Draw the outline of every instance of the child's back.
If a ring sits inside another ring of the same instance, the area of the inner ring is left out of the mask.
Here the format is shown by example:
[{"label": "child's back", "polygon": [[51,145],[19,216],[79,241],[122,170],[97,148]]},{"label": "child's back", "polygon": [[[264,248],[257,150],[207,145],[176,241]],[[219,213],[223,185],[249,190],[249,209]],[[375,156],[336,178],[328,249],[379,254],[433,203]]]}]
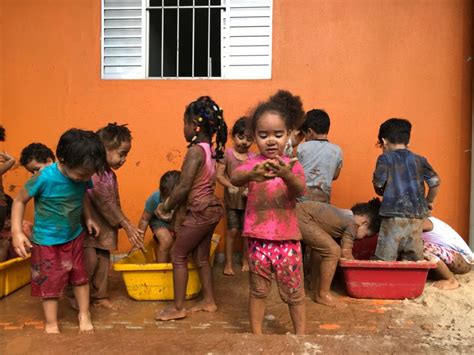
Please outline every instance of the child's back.
[{"label": "child's back", "polygon": [[[403,119],[391,118],[380,126],[378,138],[384,153],[378,157],[373,177],[373,183],[376,193],[383,196],[379,214],[383,217],[380,229],[379,237],[375,254],[377,258],[388,261],[395,260],[400,256],[403,260],[423,260],[423,243],[421,237],[423,218],[427,217],[440,183],[439,177],[425,158],[415,154],[407,149],[411,132],[411,123]],[[430,189],[425,198],[425,181]]]},{"label": "child's back", "polygon": [[298,159],[303,167],[305,174],[306,183],[308,187],[306,197],[311,200],[329,203],[331,194],[332,185],[332,181],[338,178],[342,165],[342,149],[337,145],[329,142],[327,138],[330,124],[329,116],[322,110],[311,110],[306,115],[305,121],[301,129],[305,136],[306,141],[298,146]]}]

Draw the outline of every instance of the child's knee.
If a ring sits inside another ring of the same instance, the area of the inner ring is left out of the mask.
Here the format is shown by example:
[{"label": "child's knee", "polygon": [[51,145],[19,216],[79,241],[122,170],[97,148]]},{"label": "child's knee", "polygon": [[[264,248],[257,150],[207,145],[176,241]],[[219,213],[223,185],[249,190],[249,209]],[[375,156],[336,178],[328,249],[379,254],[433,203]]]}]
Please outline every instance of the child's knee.
[{"label": "child's knee", "polygon": [[267,297],[271,289],[271,282],[265,278],[257,274],[251,272],[249,275],[249,282],[250,286],[249,290],[250,296],[254,297],[255,298],[262,299]]},{"label": "child's knee", "polygon": [[290,290],[288,289],[283,288],[279,288],[280,297],[285,304],[297,306],[298,305],[304,304],[304,300],[305,296],[304,289],[303,287],[298,287],[300,288]]}]

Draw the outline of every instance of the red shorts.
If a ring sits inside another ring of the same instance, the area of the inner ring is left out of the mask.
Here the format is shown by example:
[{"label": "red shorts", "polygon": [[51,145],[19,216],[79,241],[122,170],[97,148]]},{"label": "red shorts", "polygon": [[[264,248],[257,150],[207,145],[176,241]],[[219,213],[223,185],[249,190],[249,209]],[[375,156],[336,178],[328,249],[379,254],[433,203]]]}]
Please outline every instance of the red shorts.
[{"label": "red shorts", "polygon": [[51,246],[45,246],[32,243],[33,247],[31,251],[31,272],[32,276],[31,289],[32,296],[47,298],[56,298],[62,296],[64,290],[68,283],[76,286],[88,283],[88,279],[84,265],[84,240],[86,233],[82,232],[78,237],[68,243]]}]

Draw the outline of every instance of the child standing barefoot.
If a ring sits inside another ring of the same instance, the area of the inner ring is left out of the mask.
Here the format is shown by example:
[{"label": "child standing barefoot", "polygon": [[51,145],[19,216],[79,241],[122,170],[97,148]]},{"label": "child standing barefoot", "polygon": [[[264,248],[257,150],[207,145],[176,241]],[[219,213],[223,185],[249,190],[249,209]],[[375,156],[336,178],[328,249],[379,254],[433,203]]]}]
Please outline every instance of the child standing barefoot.
[{"label": "child standing barefoot", "polygon": [[[104,147],[95,132],[72,129],[64,133],[59,140],[56,153],[59,162],[45,167],[28,181],[13,201],[12,222],[13,245],[16,253],[23,257],[27,256],[28,251],[31,247],[31,265],[32,277],[31,288],[32,296],[41,297],[45,316],[45,333],[60,333],[57,318],[58,302],[68,282],[72,284],[79,310],[79,332],[90,334],[94,331],[89,312],[89,284],[84,265],[84,250],[83,246],[85,235],[82,225],[83,219],[90,234],[98,231],[97,225],[92,218],[90,212],[90,202],[86,194],[86,189],[93,174],[102,171],[106,163]],[[22,222],[26,205],[34,196],[35,202],[35,214],[32,241],[31,243],[22,231]]]},{"label": "child standing barefoot", "polygon": [[301,335],[305,333],[305,318],[304,289],[302,269],[301,235],[295,210],[296,199],[304,194],[305,187],[304,172],[299,163],[283,155],[289,132],[294,125],[294,116],[293,108],[301,109],[301,99],[281,90],[275,97],[284,98],[285,106],[279,101],[270,100],[258,106],[252,118],[252,127],[260,155],[249,160],[233,172],[231,181],[234,186],[242,186],[248,184],[249,188],[243,235],[247,237],[250,272],[250,323],[253,334],[262,334],[262,325],[265,308],[265,300],[271,288],[271,278],[274,271],[281,299],[288,304],[290,313],[296,334]]},{"label": "child standing barefoot", "polygon": [[159,190],[150,195],[147,200],[139,222],[138,227],[144,233],[149,225],[153,233],[153,237],[158,244],[158,248],[156,252],[156,263],[168,263],[170,258],[170,250],[174,242],[174,238],[171,224],[162,220],[155,216],[154,212],[160,203],[165,201],[179,181],[180,177],[180,172],[175,170],[167,171],[160,179]]},{"label": "child standing barefoot", "polygon": [[[188,254],[192,252],[194,262],[198,268],[199,275],[202,286],[203,300],[190,311],[217,311],[213,293],[212,272],[209,262],[210,245],[214,229],[223,213],[223,209],[219,200],[214,196],[215,182],[215,159],[221,159],[227,138],[227,130],[222,111],[210,97],[204,96],[188,105],[184,114],[184,136],[189,145],[182,167],[180,181],[166,201],[158,206],[156,213],[162,219],[169,219],[170,212],[182,203],[186,203],[186,216],[176,230],[176,239],[171,250],[171,258],[173,265],[174,299],[174,307],[163,309],[156,316],[156,320],[169,320],[183,318],[187,315],[184,305],[188,276],[187,264],[188,260]],[[211,142],[215,134],[216,147],[214,155],[211,149]]]},{"label": "child standing barefoot", "polygon": [[[235,239],[240,237],[243,227],[244,215],[246,203],[245,187],[237,187],[231,184],[230,177],[233,171],[255,154],[248,151],[253,141],[253,137],[246,123],[248,121],[247,117],[242,117],[236,121],[232,129],[233,149],[226,149],[223,159],[217,163],[217,181],[225,187],[224,201],[226,209],[227,219],[227,233],[225,241],[225,265],[223,273],[226,275],[234,275],[232,263],[233,251],[233,247]],[[249,270],[246,246],[244,246],[242,253],[242,271],[247,271]]]},{"label": "child standing barefoot", "polygon": [[90,282],[90,296],[93,305],[109,309],[117,309],[116,305],[108,299],[108,276],[110,261],[110,250],[117,250],[118,238],[118,229],[123,228],[131,244],[135,247],[140,247],[142,243],[142,232],[134,225],[129,220],[122,211],[119,198],[117,177],[114,171],[120,168],[125,162],[131,147],[131,131],[124,125],[119,125],[115,123],[109,123],[108,125],[98,130],[97,134],[104,145],[106,152],[106,168],[104,172],[92,175],[93,188],[87,191],[92,204],[92,215],[99,225],[100,229],[98,236],[86,235],[84,243],[84,250],[85,266]]}]

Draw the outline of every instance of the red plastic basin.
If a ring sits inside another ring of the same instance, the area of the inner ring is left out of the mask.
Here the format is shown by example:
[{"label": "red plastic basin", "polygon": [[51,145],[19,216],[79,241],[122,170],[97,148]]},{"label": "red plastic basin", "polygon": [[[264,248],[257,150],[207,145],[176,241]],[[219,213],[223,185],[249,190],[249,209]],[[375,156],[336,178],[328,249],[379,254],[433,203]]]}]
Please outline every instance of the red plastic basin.
[{"label": "red plastic basin", "polygon": [[422,294],[427,277],[428,270],[436,267],[436,263],[425,261],[419,261],[415,262],[407,261],[390,261],[352,260],[340,259],[340,265],[343,270],[347,293],[352,297],[357,298],[386,299],[395,299],[416,298]]}]

